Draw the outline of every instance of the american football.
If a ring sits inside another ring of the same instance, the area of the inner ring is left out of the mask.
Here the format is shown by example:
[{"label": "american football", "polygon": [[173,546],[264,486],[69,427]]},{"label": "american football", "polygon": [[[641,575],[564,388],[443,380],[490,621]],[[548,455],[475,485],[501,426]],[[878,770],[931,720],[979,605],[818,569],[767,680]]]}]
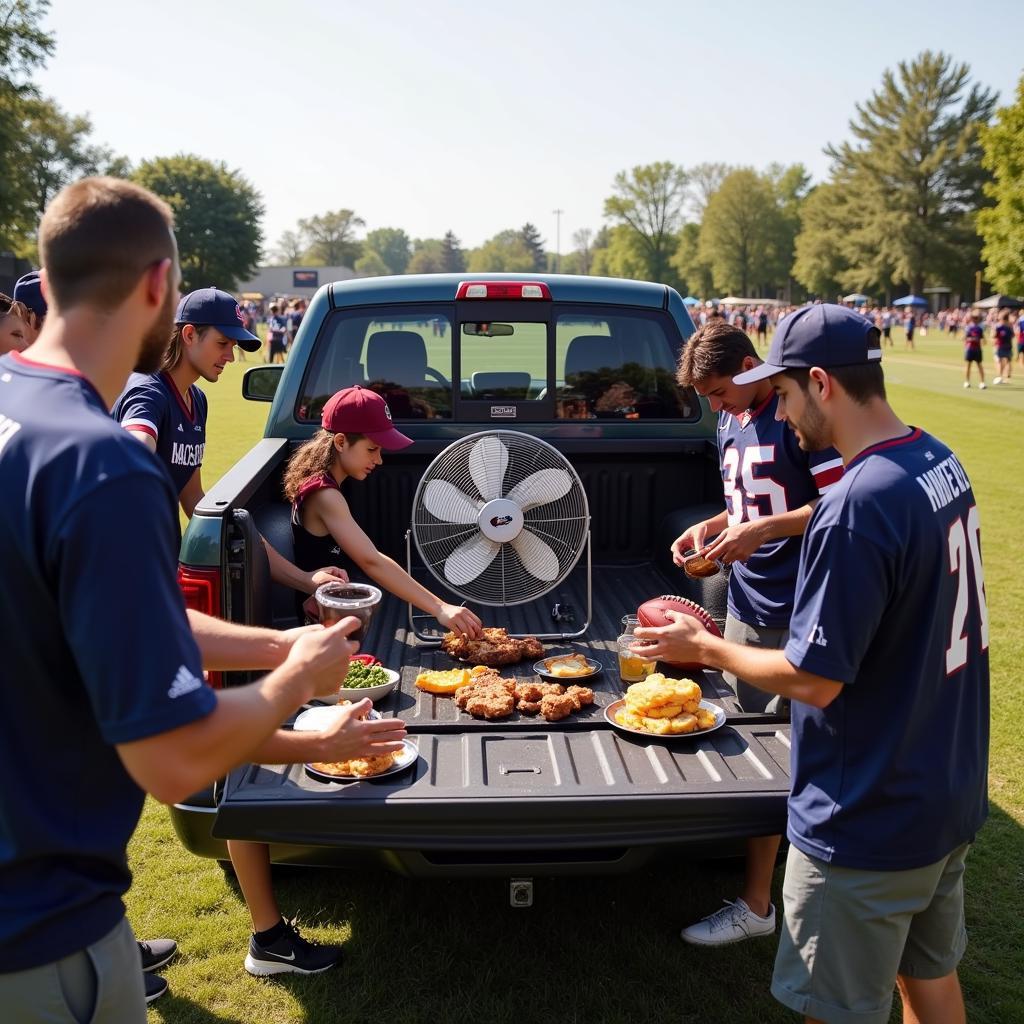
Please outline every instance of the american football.
[{"label": "american football", "polygon": [[[655,627],[668,625],[671,621],[666,615],[666,611],[673,611],[688,615],[698,620],[708,631],[717,636],[721,636],[721,632],[710,613],[700,605],[686,598],[676,595],[662,595],[644,602],[637,610],[637,616],[641,625]],[[695,663],[684,663],[666,662],[674,667],[691,671],[701,671],[705,666]]]}]

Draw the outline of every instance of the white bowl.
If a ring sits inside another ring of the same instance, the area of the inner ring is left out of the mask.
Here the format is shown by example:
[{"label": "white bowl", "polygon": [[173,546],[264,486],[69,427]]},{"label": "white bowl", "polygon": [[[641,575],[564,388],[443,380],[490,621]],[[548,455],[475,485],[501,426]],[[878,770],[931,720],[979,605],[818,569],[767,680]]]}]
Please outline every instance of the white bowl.
[{"label": "white bowl", "polygon": [[[318,732],[328,728],[335,723],[342,708],[335,706],[313,706],[304,710],[295,718],[292,728],[296,731],[309,731]],[[376,719],[382,716],[372,709],[366,717]]]},{"label": "white bowl", "polygon": [[396,671],[384,668],[388,678],[387,682],[372,687],[350,688],[342,688],[336,694],[319,698],[325,704],[335,704],[340,700],[345,699],[355,702],[367,697],[373,701],[381,700],[393,690],[399,681],[401,675]]}]

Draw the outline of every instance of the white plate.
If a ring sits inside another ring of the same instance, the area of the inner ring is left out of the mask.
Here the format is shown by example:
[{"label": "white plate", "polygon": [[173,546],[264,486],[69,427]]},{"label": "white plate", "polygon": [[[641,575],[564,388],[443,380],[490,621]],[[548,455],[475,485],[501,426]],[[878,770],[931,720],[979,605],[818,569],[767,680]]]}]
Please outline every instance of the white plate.
[{"label": "white plate", "polygon": [[309,776],[319,781],[326,782],[345,783],[359,781],[373,781],[404,770],[413,765],[420,756],[416,747],[409,739],[402,739],[403,749],[396,753],[393,765],[383,772],[370,776],[346,775],[332,775],[318,771],[308,763],[304,765],[306,771]]},{"label": "white plate", "polygon": [[[300,713],[294,721],[292,728],[297,731],[311,731],[318,732],[330,727],[335,722],[342,707],[337,705],[317,706],[310,707]],[[382,717],[379,712],[371,709],[366,718],[375,719]]]},{"label": "white plate", "polygon": [[621,724],[616,720],[615,715],[625,704],[625,699],[620,699],[605,707],[604,718],[614,727],[620,731],[629,734],[656,740],[682,740],[705,736],[717,730],[726,724],[727,716],[723,709],[707,700],[701,700],[700,707],[712,712],[715,716],[715,724],[705,730],[697,730],[689,733],[669,734],[659,734],[631,728]]}]

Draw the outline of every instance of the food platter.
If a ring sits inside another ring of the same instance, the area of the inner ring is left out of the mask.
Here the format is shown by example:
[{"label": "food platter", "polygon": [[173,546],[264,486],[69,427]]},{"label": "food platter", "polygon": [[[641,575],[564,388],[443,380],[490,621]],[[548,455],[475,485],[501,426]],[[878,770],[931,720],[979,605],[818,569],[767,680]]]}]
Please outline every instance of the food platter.
[{"label": "food platter", "polygon": [[536,662],[532,667],[534,673],[549,681],[566,685],[570,685],[597,675],[602,671],[603,666],[596,660],[577,655],[581,662],[585,662],[589,671],[576,674],[561,674],[551,671],[550,664],[555,661],[570,657],[570,654],[560,656],[550,656]]},{"label": "food platter", "polygon": [[[347,700],[345,705],[315,705],[307,708],[298,714],[293,723],[292,729],[296,731],[312,731],[317,732],[328,728],[335,723],[341,709],[349,703]],[[382,717],[380,713],[372,709],[364,716],[369,719],[378,719]]]},{"label": "food platter", "polygon": [[617,721],[615,716],[625,705],[625,699],[620,699],[605,707],[604,714],[606,721],[619,731],[628,734],[654,740],[685,740],[705,736],[719,729],[727,723],[727,717],[725,711],[720,707],[707,700],[700,700],[700,707],[715,715],[715,724],[706,729],[693,731],[688,733],[661,734],[633,728],[622,724]]},{"label": "food platter", "polygon": [[312,778],[318,781],[328,783],[347,783],[380,779],[408,769],[419,759],[419,753],[416,746],[408,739],[402,739],[403,749],[394,754],[394,762],[391,767],[379,773],[370,776],[350,775],[335,775],[320,771],[308,763],[304,765],[306,773]]}]

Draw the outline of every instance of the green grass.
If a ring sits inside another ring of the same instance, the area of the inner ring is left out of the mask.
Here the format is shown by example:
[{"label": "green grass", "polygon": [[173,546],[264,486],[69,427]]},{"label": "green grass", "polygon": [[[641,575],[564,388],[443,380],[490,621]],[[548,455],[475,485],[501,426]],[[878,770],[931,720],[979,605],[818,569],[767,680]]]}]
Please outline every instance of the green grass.
[{"label": "green grass", "polygon": [[[509,909],[504,880],[424,882],[359,871],[278,871],[275,887],[286,914],[298,914],[314,937],[347,943],[346,966],[319,977],[259,982],[241,969],[250,924],[239,894],[215,863],[187,855],[176,840],[165,809],[150,801],[129,852],[136,879],[128,898],[130,920],[140,935],[177,937],[182,953],[166,970],[172,993],[150,1008],[150,1021],[189,1022],[410,1022],[610,1022],[666,1019],[676,1022],[794,1021],[768,994],[775,943],[766,939],[717,951],[694,950],[678,941],[679,927],[736,894],[739,876],[736,863],[673,863],[621,878],[538,879],[535,908],[527,911]],[[968,860],[966,900],[970,943],[961,971],[971,1022],[993,1024],[1024,1020],[1024,986],[1018,961],[1024,941],[1024,754],[1021,747],[1024,590],[1019,569],[1020,429],[1024,407],[1024,370],[1009,388],[963,391],[959,343],[929,335],[914,352],[904,352],[898,331],[895,346],[885,357],[892,403],[905,420],[935,433],[955,449],[971,476],[981,510],[991,636],[993,714],[991,772],[992,814]],[[242,402],[238,386],[245,364],[228,367],[223,380],[212,388],[205,477],[209,485],[260,436],[267,405]]]}]

